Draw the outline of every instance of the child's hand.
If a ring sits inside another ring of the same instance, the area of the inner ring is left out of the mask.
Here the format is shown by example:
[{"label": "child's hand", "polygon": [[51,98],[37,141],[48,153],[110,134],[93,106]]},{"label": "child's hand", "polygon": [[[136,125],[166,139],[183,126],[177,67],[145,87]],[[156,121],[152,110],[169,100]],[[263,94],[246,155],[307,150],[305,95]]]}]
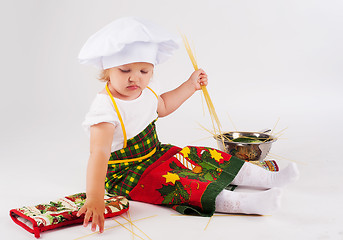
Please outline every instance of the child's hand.
[{"label": "child's hand", "polygon": [[87,228],[90,218],[92,218],[92,225],[91,229],[93,232],[97,230],[96,229],[97,225],[101,234],[104,230],[104,215],[105,207],[104,200],[102,199],[96,200],[98,199],[87,198],[85,203],[83,207],[78,211],[77,216],[78,217],[85,213],[85,216],[83,226]]},{"label": "child's hand", "polygon": [[207,86],[208,82],[207,74],[206,73],[203,69],[199,69],[199,70],[194,71],[188,80],[194,86],[195,90],[200,90],[201,88],[201,86]]}]

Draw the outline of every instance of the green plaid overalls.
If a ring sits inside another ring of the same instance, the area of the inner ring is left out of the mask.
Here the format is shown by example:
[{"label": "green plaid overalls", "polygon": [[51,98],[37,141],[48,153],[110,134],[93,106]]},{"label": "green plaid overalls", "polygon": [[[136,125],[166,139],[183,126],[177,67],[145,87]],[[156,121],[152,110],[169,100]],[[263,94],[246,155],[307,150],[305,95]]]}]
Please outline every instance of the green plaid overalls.
[{"label": "green plaid overalls", "polygon": [[[117,194],[129,198],[129,193],[136,185],[140,177],[147,168],[164,154],[168,150],[170,149],[171,145],[161,144],[158,139],[155,127],[155,120],[150,124],[140,133],[136,136],[128,140],[127,141],[127,147],[111,153],[111,158],[110,156],[108,167],[105,185],[107,192]],[[124,161],[122,162],[116,162],[115,160]],[[134,160],[138,158],[144,158],[139,160]],[[150,157],[149,154],[153,154]]]},{"label": "green plaid overalls", "polygon": [[[155,123],[157,119],[148,125],[143,131],[133,138],[127,140],[126,137],[125,127],[121,118],[121,116],[114,99],[106,84],[106,89],[111,99],[122,126],[124,138],[124,146],[122,149],[112,152],[108,163],[108,167],[105,184],[105,188],[107,192],[123,196],[130,198],[129,193],[136,185],[143,172],[153,163],[158,159],[168,150],[172,147],[171,145],[161,144],[158,139],[156,132]],[[147,88],[158,98],[157,94],[149,87]]]}]

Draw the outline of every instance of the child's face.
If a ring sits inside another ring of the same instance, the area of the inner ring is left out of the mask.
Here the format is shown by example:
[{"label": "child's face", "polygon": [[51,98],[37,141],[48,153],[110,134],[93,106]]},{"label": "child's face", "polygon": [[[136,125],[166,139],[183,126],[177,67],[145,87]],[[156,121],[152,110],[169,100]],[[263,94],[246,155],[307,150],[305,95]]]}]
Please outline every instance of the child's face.
[{"label": "child's face", "polygon": [[140,62],[136,63],[132,63],[116,67],[109,69],[110,81],[109,88],[114,97],[125,100],[132,100],[138,98],[143,90],[146,88],[152,76],[154,67],[153,64],[144,62]]}]

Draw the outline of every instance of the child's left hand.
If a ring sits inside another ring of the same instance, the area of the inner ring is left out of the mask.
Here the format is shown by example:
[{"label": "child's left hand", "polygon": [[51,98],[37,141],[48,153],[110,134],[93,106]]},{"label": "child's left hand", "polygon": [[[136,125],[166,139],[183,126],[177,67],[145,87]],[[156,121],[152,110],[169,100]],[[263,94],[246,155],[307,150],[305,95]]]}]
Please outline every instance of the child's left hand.
[{"label": "child's left hand", "polygon": [[206,72],[202,69],[200,69],[195,71],[194,71],[188,80],[194,86],[195,90],[200,90],[201,88],[201,86],[207,86],[208,84],[208,80]]}]

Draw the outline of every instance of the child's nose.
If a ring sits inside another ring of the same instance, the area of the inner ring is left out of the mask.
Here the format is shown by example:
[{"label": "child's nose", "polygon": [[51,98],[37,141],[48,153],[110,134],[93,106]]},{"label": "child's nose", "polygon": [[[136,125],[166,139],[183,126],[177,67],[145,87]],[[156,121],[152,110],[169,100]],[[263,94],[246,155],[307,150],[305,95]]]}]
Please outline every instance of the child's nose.
[{"label": "child's nose", "polygon": [[131,82],[135,82],[139,81],[140,77],[140,74],[136,73],[132,73],[129,79]]}]

